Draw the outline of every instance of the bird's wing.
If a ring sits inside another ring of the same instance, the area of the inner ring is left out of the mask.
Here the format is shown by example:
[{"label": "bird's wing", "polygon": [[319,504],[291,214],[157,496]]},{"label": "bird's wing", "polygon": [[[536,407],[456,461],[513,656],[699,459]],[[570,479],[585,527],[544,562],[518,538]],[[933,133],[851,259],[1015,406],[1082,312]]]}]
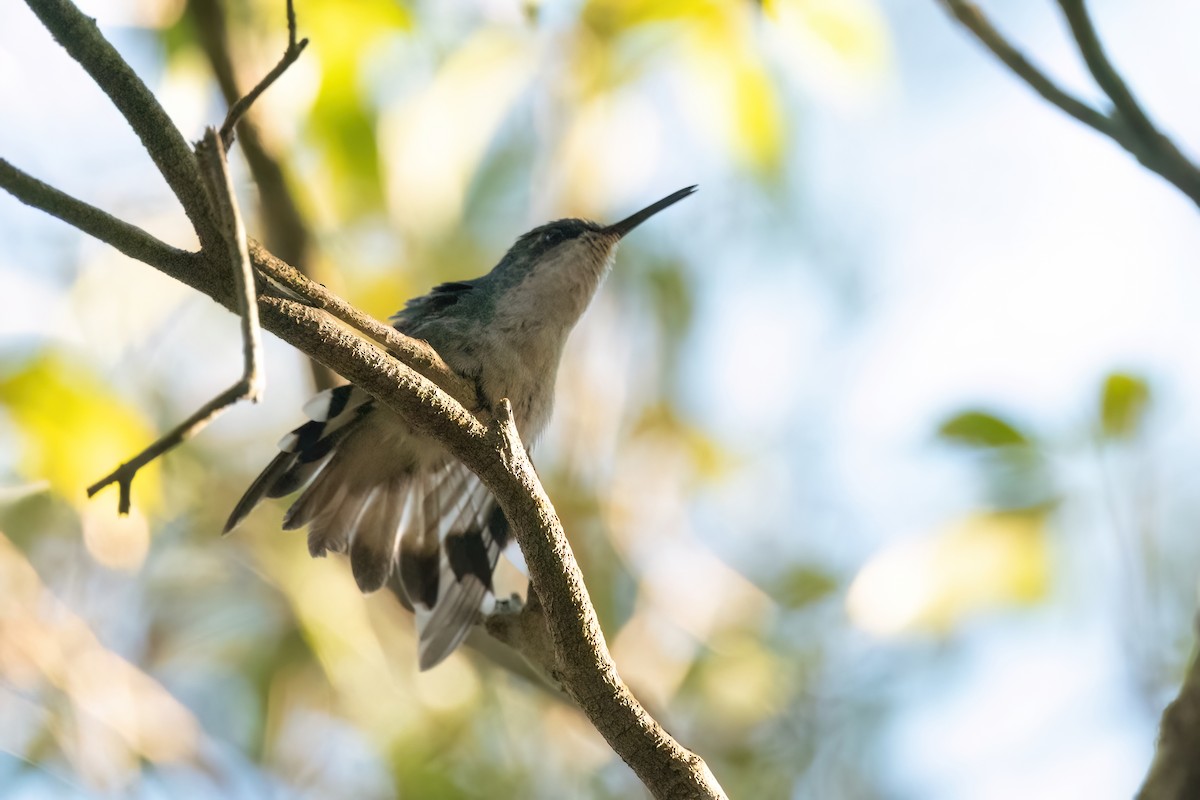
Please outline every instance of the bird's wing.
[{"label": "bird's wing", "polygon": [[394,566],[404,500],[411,484],[412,458],[406,464],[403,452],[391,453],[376,440],[377,428],[386,422],[367,393],[348,384],[319,393],[303,407],[311,420],[284,437],[279,444],[281,451],[245,493],[225,525],[226,533],[236,526],[263,497],[281,497],[303,489],[284,517],[283,528],[289,530],[309,526],[308,547],[314,558],[330,552],[349,552],[354,578],[364,592],[375,591],[385,583]]},{"label": "bird's wing", "polygon": [[428,669],[446,658],[462,641],[492,599],[492,572],[509,539],[508,524],[494,499],[474,474],[440,450],[416,455],[417,440],[404,432],[397,439],[389,426],[400,424],[390,413],[377,409],[367,393],[348,385],[320,393],[304,407],[311,420],[283,438],[278,455],[248,489],[226,523],[226,533],[238,524],[263,497],[278,497],[304,489],[283,518],[284,530],[309,526],[308,546],[314,558],[330,551],[349,553],[354,579],[365,593],[381,588],[397,566],[399,581],[417,619],[421,669]]},{"label": "bird's wing", "polygon": [[283,497],[309,484],[332,460],[337,443],[353,432],[372,409],[373,401],[366,393],[350,385],[344,385],[319,393],[303,407],[310,420],[282,438],[278,444],[280,452],[250,486],[233,510],[224,528],[226,534],[237,526],[264,497]]},{"label": "bird's wing", "polygon": [[442,283],[432,288],[429,293],[409,300],[402,309],[389,319],[397,329],[409,335],[419,336],[417,329],[424,323],[439,316],[445,311],[458,303],[474,289],[478,279]]}]

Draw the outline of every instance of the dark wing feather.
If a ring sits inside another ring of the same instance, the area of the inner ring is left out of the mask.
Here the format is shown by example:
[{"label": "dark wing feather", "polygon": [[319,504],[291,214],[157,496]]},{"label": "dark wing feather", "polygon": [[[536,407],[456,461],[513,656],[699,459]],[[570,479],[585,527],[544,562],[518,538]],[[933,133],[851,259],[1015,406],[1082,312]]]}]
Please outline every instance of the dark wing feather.
[{"label": "dark wing feather", "polygon": [[[304,489],[282,520],[285,530],[309,526],[308,542],[311,555],[322,556],[328,551],[348,552],[356,582],[366,592],[380,588],[393,573],[417,620],[421,669],[428,669],[444,660],[466,637],[492,599],[492,573],[509,539],[508,523],[494,499],[474,474],[449,458],[437,466],[406,459],[404,450],[379,452],[379,433],[388,429],[368,395],[352,386],[341,386],[318,395],[304,407],[311,420],[280,440],[280,452],[238,502],[226,526],[227,532],[237,525],[263,497],[278,497]],[[452,306],[472,290],[474,282],[443,283],[425,296],[412,301],[394,319],[397,328],[419,335],[417,321]]]},{"label": "dark wing feather", "polygon": [[419,634],[419,663],[422,670],[437,665],[458,646],[478,619],[492,593],[492,573],[508,538],[508,525],[495,500],[475,475],[458,462],[450,462],[439,471],[422,475],[413,484],[414,497],[420,496],[412,515],[406,519],[399,550],[399,575],[401,586],[416,615]]},{"label": "dark wing feather", "polygon": [[437,285],[428,294],[409,300],[401,311],[397,312],[391,319],[395,327],[403,332],[414,334],[414,327],[420,322],[426,321],[458,303],[474,289],[478,279],[468,281],[448,282]]},{"label": "dark wing feather", "polygon": [[224,528],[225,534],[235,528],[264,497],[282,497],[308,485],[331,459],[336,444],[353,431],[374,406],[368,394],[350,385],[344,385],[319,393],[304,406],[311,420],[285,436],[279,443],[280,452],[251,485],[235,507]]}]

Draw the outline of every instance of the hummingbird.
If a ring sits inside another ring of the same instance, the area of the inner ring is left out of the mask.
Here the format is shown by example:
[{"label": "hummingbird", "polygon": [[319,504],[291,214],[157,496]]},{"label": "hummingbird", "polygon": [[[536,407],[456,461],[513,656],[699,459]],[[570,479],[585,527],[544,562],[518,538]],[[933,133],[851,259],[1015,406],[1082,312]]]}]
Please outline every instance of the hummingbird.
[{"label": "hummingbird", "polygon": [[[246,491],[229,516],[224,532],[233,530],[263,498],[279,498],[301,491],[282,519],[285,531],[308,527],[308,549],[314,558],[330,552],[348,553],[353,576],[363,593],[375,592],[391,580],[402,602],[414,612],[418,634],[418,666],[424,671],[437,665],[459,646],[475,624],[494,609],[493,572],[511,537],[504,513],[480,480],[433,439],[412,430],[399,416],[350,383],[319,393],[302,407],[308,421],[280,439],[279,452]],[[697,190],[693,185],[675,192],[610,226],[572,217],[551,222],[521,235],[493,269],[479,278],[438,284],[428,294],[412,299],[389,320],[399,332],[429,343],[452,370],[475,385],[481,413],[490,415],[502,399],[508,398],[522,443],[530,453],[551,418],[557,372],[566,341],[612,265],[618,243],[641,223]]]}]

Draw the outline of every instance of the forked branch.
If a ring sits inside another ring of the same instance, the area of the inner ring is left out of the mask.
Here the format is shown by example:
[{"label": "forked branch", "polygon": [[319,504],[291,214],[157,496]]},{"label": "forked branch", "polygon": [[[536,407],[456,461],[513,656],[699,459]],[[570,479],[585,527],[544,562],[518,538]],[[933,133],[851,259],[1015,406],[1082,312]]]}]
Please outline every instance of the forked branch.
[{"label": "forked branch", "polygon": [[245,229],[237,203],[222,141],[215,128],[208,128],[196,151],[201,176],[208,194],[212,215],[225,242],[228,262],[232,267],[243,340],[243,370],[240,380],[206,403],[192,415],[114,471],[87,489],[89,498],[113,482],[119,486],[118,514],[128,514],[130,510],[132,481],[140,469],[196,434],[231,406],[243,400],[259,401],[263,388],[261,361],[261,337],[254,277],[249,256]]},{"label": "forked branch", "polygon": [[232,146],[236,124],[265,90],[271,86],[299,57],[308,43],[307,38],[297,41],[297,24],[292,0],[286,0],[288,34],[289,38],[284,54],[274,68],[263,77],[253,89],[234,103],[229,109],[220,130],[221,140],[226,149]]},{"label": "forked branch", "polygon": [[[1083,0],[1057,0],[1079,52],[1095,82],[1113,105],[1107,114],[1089,106],[1061,89],[1001,35],[974,4],[965,0],[938,0],[950,13],[1014,73],[1050,103],[1117,142],[1137,158],[1139,162],[1171,183],[1196,204],[1200,206],[1200,170],[1155,124],[1108,57]],[[1178,695],[1163,712],[1154,761],[1137,796],[1141,800],[1190,800],[1200,795],[1200,662],[1194,653]]]},{"label": "forked branch", "polygon": [[995,28],[980,8],[968,0],[937,0],[950,14],[1018,77],[1046,100],[1070,116],[1110,138],[1134,156],[1139,162],[1171,183],[1200,207],[1200,170],[1150,119],[1108,58],[1088,14],[1084,0],[1058,0],[1077,47],[1093,78],[1112,104],[1112,110],[1107,112],[1096,109],[1066,91],[1025,56]]},{"label": "forked branch", "polygon": [[[244,112],[232,128],[258,192],[257,220],[264,241],[281,259],[297,268],[306,276],[317,280],[316,240],[302,211],[280,160],[264,133],[258,119]],[[198,42],[205,54],[222,95],[232,110],[244,96],[235,63],[233,42],[227,23],[226,0],[187,0],[187,12],[193,24]],[[340,378],[326,367],[309,359],[310,370],[316,390],[327,389],[340,382]],[[300,45],[295,44],[295,16],[289,7],[289,43],[285,54],[298,53]]]},{"label": "forked branch", "polygon": [[[498,419],[486,426],[454,398],[475,396],[430,348],[370,319],[254,244],[238,247],[242,293],[230,288],[228,239],[217,230],[229,230],[228,217],[207,199],[196,163],[166,114],[98,30],[68,0],[26,0],[125,115],[178,195],[201,237],[201,253],[179,253],[139,231],[0,162],[0,185],[28,204],[47,210],[248,317],[238,297],[253,305],[253,285],[246,277],[244,254],[264,281],[257,303],[264,327],[358,385],[420,432],[434,437],[478,476],[499,501],[524,552],[555,651],[556,676],[599,731],[656,798],[724,798],[725,794],[701,758],[672,739],[625,688],[609,655],[577,565],[559,521],[521,445],[506,406]],[[120,483],[124,500],[136,469],[186,437],[211,411],[207,407],[105,481]],[[331,320],[332,313],[386,346],[387,353]],[[254,381],[245,379],[227,393],[251,393]],[[444,378],[453,395],[423,376]],[[220,406],[225,394],[209,405]]]},{"label": "forked branch", "polygon": [[[132,481],[141,468],[198,433],[231,406],[243,400],[259,402],[264,382],[261,360],[261,335],[254,275],[244,222],[238,206],[227,159],[227,150],[232,145],[234,127],[259,96],[297,59],[307,44],[307,39],[296,42],[296,20],[292,0],[287,0],[288,45],[279,63],[248,93],[231,105],[219,132],[209,127],[195,151],[195,159],[187,162],[196,164],[207,201],[207,215],[197,214],[213,225],[224,247],[224,260],[233,269],[236,307],[240,319],[243,345],[243,370],[239,380],[205,404],[192,415],[131,459],[87,489],[89,498],[113,482],[119,486],[118,514],[130,512]],[[144,109],[158,107],[151,96],[139,102]],[[208,251],[215,242],[201,238]]]},{"label": "forked branch", "polygon": [[128,64],[100,33],[94,20],[85,16],[68,0],[26,0],[29,6],[62,47],[76,60],[110,99],[133,129],[191,221],[203,246],[215,245],[219,238],[208,216],[208,206],[199,172],[190,147],[159,102]]}]

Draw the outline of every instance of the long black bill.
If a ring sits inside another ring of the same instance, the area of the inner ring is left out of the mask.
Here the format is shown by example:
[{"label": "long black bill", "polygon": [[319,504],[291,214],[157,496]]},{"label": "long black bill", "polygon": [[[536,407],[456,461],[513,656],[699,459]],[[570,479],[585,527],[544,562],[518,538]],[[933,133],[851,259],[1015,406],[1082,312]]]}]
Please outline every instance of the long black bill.
[{"label": "long black bill", "polygon": [[694,185],[677,191],[641,210],[621,221],[611,225],[604,229],[605,233],[615,234],[619,237],[623,237],[639,225],[654,215],[677,202],[697,191],[698,186]]}]

